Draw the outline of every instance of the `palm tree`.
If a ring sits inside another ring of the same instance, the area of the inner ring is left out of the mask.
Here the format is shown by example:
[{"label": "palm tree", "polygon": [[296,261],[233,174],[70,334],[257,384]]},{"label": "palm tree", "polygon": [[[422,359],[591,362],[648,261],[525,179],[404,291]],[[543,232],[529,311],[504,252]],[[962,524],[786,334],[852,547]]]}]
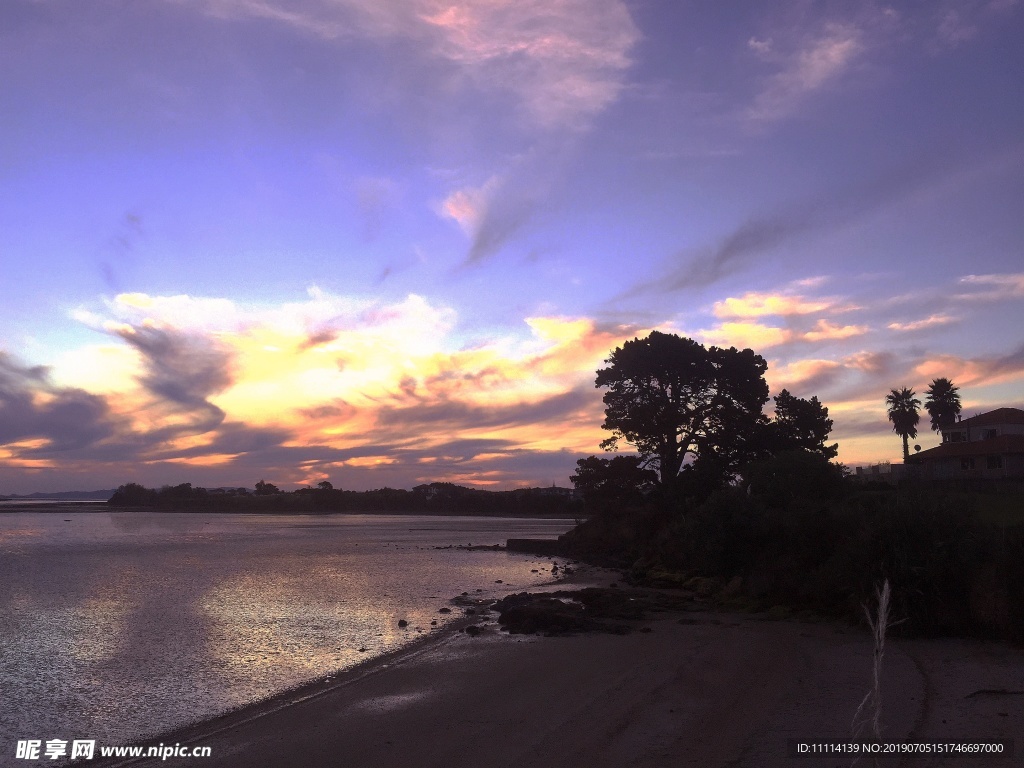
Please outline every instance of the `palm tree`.
[{"label": "palm tree", "polygon": [[953,426],[961,410],[961,403],[957,387],[947,378],[935,378],[926,391],[925,407],[931,418],[932,431],[939,431],[947,429]]},{"label": "palm tree", "polygon": [[893,425],[893,430],[903,438],[903,451],[905,462],[909,457],[909,451],[908,438],[917,436],[917,425],[920,419],[918,411],[921,405],[920,401],[914,397],[914,391],[905,387],[898,390],[893,388],[885,400],[888,410],[888,416]]}]

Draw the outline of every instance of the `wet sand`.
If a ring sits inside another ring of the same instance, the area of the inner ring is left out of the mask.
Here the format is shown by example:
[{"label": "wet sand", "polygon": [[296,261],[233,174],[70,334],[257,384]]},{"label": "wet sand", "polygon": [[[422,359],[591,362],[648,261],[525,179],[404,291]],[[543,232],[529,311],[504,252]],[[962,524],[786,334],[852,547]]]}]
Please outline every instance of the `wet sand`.
[{"label": "wet sand", "polygon": [[[488,768],[492,766],[586,766],[590,768],[633,766],[851,766],[848,757],[795,759],[787,756],[787,739],[849,738],[853,715],[869,687],[873,645],[866,631],[837,624],[770,621],[756,615],[686,611],[636,623],[637,631],[627,635],[589,634],[566,637],[509,636],[492,627],[476,638],[450,628],[414,646],[317,684],[161,738],[164,743],[210,746],[211,758],[103,763],[147,766],[185,764],[216,768],[290,766]],[[1024,650],[967,641],[905,641],[889,639],[883,665],[883,738],[894,741],[925,741],[1017,739],[1018,757],[1012,760],[953,756],[880,761],[881,765],[952,766],[1024,764]]]}]

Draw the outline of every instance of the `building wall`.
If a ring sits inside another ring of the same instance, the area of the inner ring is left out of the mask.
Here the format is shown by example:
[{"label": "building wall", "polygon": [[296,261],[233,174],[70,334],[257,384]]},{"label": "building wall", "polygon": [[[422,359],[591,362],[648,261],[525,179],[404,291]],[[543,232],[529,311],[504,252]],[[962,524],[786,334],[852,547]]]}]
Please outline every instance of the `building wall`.
[{"label": "building wall", "polygon": [[1004,467],[1007,477],[1024,477],[1024,455],[1014,455],[1004,456]]},{"label": "building wall", "polygon": [[1024,435],[1024,424],[998,424],[982,427],[976,426],[968,427],[959,424],[943,432],[942,442],[972,442],[983,440],[986,433],[990,430],[995,430],[997,435],[1011,434]]},{"label": "building wall", "polygon": [[1001,455],[1002,466],[990,468],[988,464],[988,456],[974,456],[973,466],[964,467],[963,459],[959,457],[939,459],[924,464],[922,468],[925,475],[937,479],[974,479],[978,478],[993,479],[1015,477],[1024,477],[1024,455]]}]

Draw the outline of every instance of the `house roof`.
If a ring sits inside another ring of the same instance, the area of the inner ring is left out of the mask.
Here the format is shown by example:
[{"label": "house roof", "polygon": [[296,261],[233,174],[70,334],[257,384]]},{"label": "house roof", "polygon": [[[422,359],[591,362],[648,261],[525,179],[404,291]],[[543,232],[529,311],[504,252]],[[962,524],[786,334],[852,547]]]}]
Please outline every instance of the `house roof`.
[{"label": "house roof", "polygon": [[1024,410],[1018,408],[1004,407],[980,414],[957,422],[945,431],[951,431],[963,428],[982,427],[1005,424],[1024,425]]},{"label": "house roof", "polygon": [[[923,451],[909,457],[912,463],[950,458],[955,458],[985,455],[1024,454],[1024,435],[1014,434],[1005,434],[988,439],[968,442],[944,443],[934,448]],[[1000,409],[1004,410],[1016,410],[1014,409]]]}]

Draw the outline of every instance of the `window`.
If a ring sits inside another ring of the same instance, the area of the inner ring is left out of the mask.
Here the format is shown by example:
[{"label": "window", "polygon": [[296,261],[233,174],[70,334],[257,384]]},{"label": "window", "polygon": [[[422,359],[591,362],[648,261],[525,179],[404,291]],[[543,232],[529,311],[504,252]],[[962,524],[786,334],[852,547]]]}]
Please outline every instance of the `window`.
[{"label": "window", "polygon": [[1000,455],[996,455],[992,456],[987,456],[987,469],[1002,469],[1003,465],[1002,456]]},{"label": "window", "polygon": [[987,440],[995,438],[998,434],[997,429],[991,428],[993,429],[986,429],[982,430],[982,439]]},{"label": "window", "polygon": [[956,443],[957,442],[966,442],[966,433],[957,431],[948,433],[948,442]]},{"label": "window", "polygon": [[966,457],[961,458],[961,470],[969,470],[974,469],[975,463],[974,458]]}]

